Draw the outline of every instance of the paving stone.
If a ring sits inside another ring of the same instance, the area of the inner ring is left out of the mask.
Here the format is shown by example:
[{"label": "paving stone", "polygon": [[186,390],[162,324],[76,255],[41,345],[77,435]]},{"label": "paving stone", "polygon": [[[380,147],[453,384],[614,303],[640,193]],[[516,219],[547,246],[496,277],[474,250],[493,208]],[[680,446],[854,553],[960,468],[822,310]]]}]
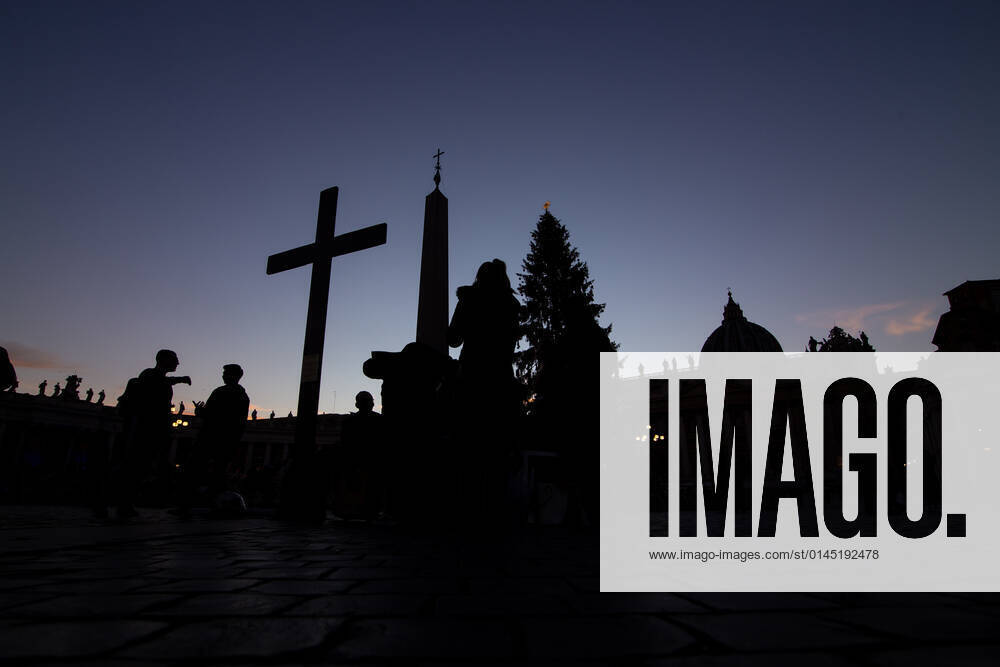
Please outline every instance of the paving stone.
[{"label": "paving stone", "polygon": [[913,640],[963,640],[996,638],[998,623],[995,616],[949,607],[897,607],[893,608],[854,609],[825,613],[824,617],[880,633],[885,633]]},{"label": "paving stone", "polygon": [[672,620],[703,635],[710,641],[732,649],[750,651],[767,651],[847,647],[872,643],[880,640],[872,633],[858,630],[806,613],[773,612],[769,613],[728,613],[676,615]]},{"label": "paving stone", "polygon": [[824,592],[809,594],[813,597],[826,600],[847,607],[863,607],[886,606],[898,607],[919,606],[951,606],[963,604],[962,599],[949,594],[925,593],[895,593],[873,592]]},{"label": "paving stone", "polygon": [[146,586],[136,591],[141,593],[156,592],[185,593],[226,592],[236,591],[249,588],[260,583],[257,579],[230,578],[232,579],[186,579],[178,581],[172,581]]},{"label": "paving stone", "polygon": [[570,585],[577,591],[588,593],[596,593],[600,592],[599,577],[595,576],[593,577],[569,577],[567,580]]},{"label": "paving stone", "polygon": [[587,615],[601,615],[631,613],[648,613],[653,614],[676,613],[695,613],[708,611],[678,595],[662,593],[610,593],[588,594],[578,593],[566,598],[575,612]]},{"label": "paving stone", "polygon": [[238,550],[231,555],[240,560],[253,560],[273,563],[277,560],[279,555],[277,552],[269,550]]},{"label": "paving stone", "polygon": [[994,617],[1000,616],[1000,604],[991,604],[980,603],[972,605],[964,605],[961,607],[967,610],[978,613],[988,614]]},{"label": "paving stone", "polygon": [[242,577],[264,579],[291,579],[314,580],[330,570],[329,567],[318,568],[316,567],[276,567],[272,568],[258,568],[245,571],[241,574]]},{"label": "paving stone", "polygon": [[[226,559],[227,565],[231,570],[243,573],[254,570],[272,568],[276,569],[293,567],[292,564],[273,559],[264,560]],[[304,563],[294,565],[306,565]],[[312,565],[314,568],[319,566]],[[238,576],[246,576],[242,574]]]},{"label": "paving stone", "polygon": [[217,617],[237,615],[271,615],[298,602],[300,598],[293,596],[256,594],[252,593],[208,593],[183,599],[175,603],[155,610],[156,616],[213,616]]},{"label": "paving stone", "polygon": [[[702,655],[686,657],[673,657],[655,660],[644,663],[644,667],[814,667],[838,667],[855,666],[859,664],[869,664],[862,656],[851,654],[813,653],[770,653],[762,654],[732,653],[725,655]],[[911,661],[906,667],[914,667],[917,662],[911,654]]]},{"label": "paving stone", "polygon": [[162,594],[100,594],[98,595],[66,595],[43,601],[17,607],[6,611],[5,616],[16,617],[53,617],[68,618],[77,617],[83,619],[94,617],[128,617],[139,613],[143,610],[155,605],[178,599],[178,596]]},{"label": "paving stone", "polygon": [[206,579],[240,577],[246,578],[245,572],[251,568],[243,566],[234,566],[226,564],[222,564],[215,567],[194,567],[172,566],[161,568],[158,573],[158,576],[172,579],[185,578],[193,578]]},{"label": "paving stone", "polygon": [[688,632],[664,620],[647,616],[629,616],[547,619],[543,618],[526,620],[522,624],[526,651],[532,656],[555,658],[568,657],[606,658],[616,656],[650,656],[671,654],[694,644],[695,640]]},{"label": "paving stone", "polygon": [[917,664],[928,665],[960,665],[964,667],[993,667],[997,664],[1000,653],[1000,645],[971,645],[940,647],[907,648],[869,654],[865,656],[867,662],[874,667],[912,667]]},{"label": "paving stone", "polygon": [[343,563],[344,564],[361,562],[361,557],[356,554],[347,554],[317,553],[311,552],[302,556],[303,562],[309,565],[325,564],[329,563],[329,567],[333,567]]},{"label": "paving stone", "polygon": [[0,655],[6,659],[40,657],[68,657],[92,655],[110,651],[166,628],[166,623],[133,620],[127,621],[71,622],[26,624],[0,631]]},{"label": "paving stone", "polygon": [[384,619],[351,621],[347,630],[347,638],[333,648],[334,657],[354,659],[370,657],[379,658],[461,658],[482,657],[495,658],[513,655],[513,639],[504,625],[498,622],[456,621],[418,618],[414,619]]},{"label": "paving stone", "polygon": [[347,579],[356,580],[379,579],[390,579],[412,577],[415,575],[414,571],[395,568],[365,567],[340,567],[323,577],[328,580],[336,580]]},{"label": "paving stone", "polygon": [[572,577],[583,577],[590,576],[598,572],[597,563],[593,566],[576,564],[568,564],[556,560],[552,562],[515,562],[507,565],[505,569],[511,576],[528,577],[555,577],[559,578]]},{"label": "paving stone", "polygon": [[180,659],[202,659],[275,656],[285,653],[313,648],[321,645],[342,621],[335,619],[241,618],[237,619],[222,619],[190,624],[174,629],[159,637],[124,651],[122,655],[126,657],[175,660]]},{"label": "paving stone", "polygon": [[126,572],[154,567],[158,568],[163,567],[163,562],[156,560],[148,555],[141,556],[119,557],[110,556],[102,554],[92,562],[91,567],[96,570],[107,570],[116,571],[120,574]]},{"label": "paving stone", "polygon": [[34,588],[37,592],[48,592],[83,595],[111,593],[109,594],[121,593],[149,586],[152,582],[148,579],[140,579],[123,578],[119,579],[106,579],[90,581],[69,581],[48,583]]},{"label": "paving stone", "polygon": [[211,557],[193,558],[185,556],[181,557],[174,557],[158,560],[158,566],[166,568],[191,568],[195,569],[204,568],[220,568],[226,565],[220,554]]},{"label": "paving stone", "polygon": [[86,659],[76,659],[69,663],[57,658],[51,662],[45,661],[39,662],[31,661],[31,667],[64,667],[68,664],[71,664],[75,667],[169,667],[169,663],[148,661],[120,660],[104,658]]},{"label": "paving stone", "polygon": [[285,616],[412,616],[428,605],[429,597],[420,595],[334,594],[305,601],[285,611]]},{"label": "paving stone", "polygon": [[260,593],[270,593],[282,595],[322,595],[342,592],[358,583],[353,581],[336,581],[316,580],[312,581],[300,580],[274,580],[261,583],[253,587],[249,592]]},{"label": "paving stone", "polygon": [[684,593],[680,595],[688,600],[714,609],[739,611],[764,610],[817,609],[836,607],[836,602],[809,595],[794,593],[756,593]]},{"label": "paving stone", "polygon": [[1000,604],[1000,593],[987,593],[965,592],[960,592],[956,593],[952,593],[942,594],[951,597],[956,597],[965,600],[970,600],[992,604]]},{"label": "paving stone", "polygon": [[9,576],[19,576],[44,578],[53,574],[73,569],[73,564],[68,563],[62,564],[54,564],[45,562],[33,561],[15,561],[14,564],[9,565],[4,569],[4,573]]},{"label": "paving stone", "polygon": [[507,616],[516,617],[566,614],[568,607],[555,597],[531,594],[514,595],[510,594],[489,594],[448,595],[437,599],[436,609],[437,614],[443,616]]},{"label": "paving stone", "polygon": [[451,578],[445,579],[421,578],[409,578],[407,579],[389,579],[368,581],[359,583],[351,589],[351,593],[368,594],[446,594],[459,592],[457,580]]},{"label": "paving stone", "polygon": [[164,579],[159,568],[129,569],[120,569],[87,568],[50,574],[45,577],[47,581],[52,582],[112,579],[122,579],[124,572],[130,578],[136,579],[153,580]]},{"label": "paving stone", "polygon": [[471,579],[470,584],[470,591],[478,593],[532,593],[548,595],[569,595],[574,592],[572,586],[566,581],[562,579],[546,578],[522,578],[497,577],[491,578]]},{"label": "paving stone", "polygon": [[[61,564],[70,567],[79,565],[84,559],[79,556],[66,555],[66,551],[55,554],[43,555],[34,557],[34,563]],[[23,557],[13,559],[5,558],[0,561],[0,565],[4,565],[8,562],[20,563],[24,561]]]},{"label": "paving stone", "polygon": [[417,574],[423,576],[440,576],[444,574],[467,579],[487,579],[499,577],[505,574],[501,568],[494,566],[478,565],[469,564],[454,567],[450,569],[442,567],[438,567],[416,570]]},{"label": "paving stone", "polygon": [[34,589],[39,586],[49,583],[48,579],[38,579],[6,578],[6,576],[0,579],[0,591],[16,591],[26,589]]},{"label": "paving stone", "polygon": [[[45,593],[21,592],[10,593],[4,592],[0,592],[0,613],[10,608],[29,603],[34,603],[55,598],[57,594]],[[3,616],[8,616],[8,613],[2,613]]]},{"label": "paving stone", "polygon": [[358,567],[386,567],[410,570],[418,570],[441,564],[453,568],[459,565],[454,559],[403,555],[383,555],[365,554],[362,560],[358,562]]}]

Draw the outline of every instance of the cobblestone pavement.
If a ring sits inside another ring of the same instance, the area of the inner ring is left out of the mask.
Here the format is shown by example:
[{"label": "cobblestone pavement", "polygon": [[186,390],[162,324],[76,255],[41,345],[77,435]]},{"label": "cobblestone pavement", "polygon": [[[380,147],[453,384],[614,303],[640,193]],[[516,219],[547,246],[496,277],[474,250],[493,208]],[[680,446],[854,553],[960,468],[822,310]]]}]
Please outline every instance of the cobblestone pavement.
[{"label": "cobblestone pavement", "polygon": [[235,520],[177,520],[158,510],[143,510],[144,520],[125,525],[96,523],[79,509],[0,507],[0,661],[11,664],[165,665],[192,661],[237,664],[536,664],[604,662],[639,665],[795,665],[998,664],[1000,600],[994,595],[946,594],[598,594],[596,540],[555,530],[518,535],[502,543],[429,537],[381,527],[337,523],[314,529],[290,526],[260,516]]}]

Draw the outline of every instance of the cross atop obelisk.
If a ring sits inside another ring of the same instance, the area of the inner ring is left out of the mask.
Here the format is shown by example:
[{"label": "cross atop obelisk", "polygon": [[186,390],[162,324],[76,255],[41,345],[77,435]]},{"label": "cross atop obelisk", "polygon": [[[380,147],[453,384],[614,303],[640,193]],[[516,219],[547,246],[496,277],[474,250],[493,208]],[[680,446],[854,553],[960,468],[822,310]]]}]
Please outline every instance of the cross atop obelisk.
[{"label": "cross atop obelisk", "polygon": [[332,258],[386,243],[387,224],[383,223],[338,236],[334,234],[338,191],[336,186],[321,192],[317,221],[316,239],[313,243],[270,256],[267,265],[268,275],[311,264],[312,268],[296,421],[292,466],[282,492],[282,512],[290,518],[321,519],[325,512],[320,491],[311,488],[310,479],[314,465],[316,422],[319,405],[320,385],[329,295]]},{"label": "cross atop obelisk", "polygon": [[416,341],[448,356],[447,336],[448,318],[448,200],[440,190],[440,157],[445,153],[439,149],[433,157],[436,161],[434,178],[435,188],[425,199],[425,209],[419,290]]},{"label": "cross atop obelisk", "polygon": [[438,148],[437,153],[432,157],[436,158],[434,181],[437,189],[440,183],[440,171],[441,167],[440,162],[440,157],[445,153]]}]

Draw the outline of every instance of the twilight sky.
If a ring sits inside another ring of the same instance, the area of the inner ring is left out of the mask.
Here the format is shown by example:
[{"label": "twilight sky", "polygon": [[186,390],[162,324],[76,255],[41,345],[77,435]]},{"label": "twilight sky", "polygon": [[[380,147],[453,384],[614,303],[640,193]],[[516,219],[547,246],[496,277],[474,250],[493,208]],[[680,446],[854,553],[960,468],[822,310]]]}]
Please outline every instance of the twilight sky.
[{"label": "twilight sky", "polygon": [[863,326],[878,350],[930,350],[935,321],[948,305],[941,293],[967,279],[998,278],[1000,182],[1000,4],[993,2],[529,2],[4,2],[0,6],[0,260],[0,343],[10,349],[24,392],[75,372],[112,401],[162,346],[176,350],[194,387],[177,386],[174,401],[204,399],[218,383],[224,362],[244,365],[244,385],[262,415],[295,408],[309,277],[308,268],[266,277],[266,256],[313,240],[319,190],[339,185],[338,233],[387,221],[389,244],[334,260],[321,409],[346,413],[360,388],[378,395],[379,385],[360,372],[371,350],[398,350],[414,338],[423,198],[433,187],[433,152],[444,149],[442,189],[450,200],[450,290],[471,281],[480,262],[499,256],[515,277],[546,199],[587,262],[616,339],[626,351],[696,351],[720,321],[729,285],[748,318],[770,329],[787,351],[802,350],[810,334],[820,338],[836,323],[854,332]]}]

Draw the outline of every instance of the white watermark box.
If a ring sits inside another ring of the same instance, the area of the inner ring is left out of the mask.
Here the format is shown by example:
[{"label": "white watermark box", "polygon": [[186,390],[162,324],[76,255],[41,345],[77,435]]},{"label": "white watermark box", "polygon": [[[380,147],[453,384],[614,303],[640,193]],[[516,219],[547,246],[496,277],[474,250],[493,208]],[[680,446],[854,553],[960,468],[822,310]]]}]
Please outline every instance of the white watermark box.
[{"label": "white watermark box", "polygon": [[1000,591],[1000,438],[1000,353],[645,353],[602,353],[600,459],[600,587],[606,591]]}]

